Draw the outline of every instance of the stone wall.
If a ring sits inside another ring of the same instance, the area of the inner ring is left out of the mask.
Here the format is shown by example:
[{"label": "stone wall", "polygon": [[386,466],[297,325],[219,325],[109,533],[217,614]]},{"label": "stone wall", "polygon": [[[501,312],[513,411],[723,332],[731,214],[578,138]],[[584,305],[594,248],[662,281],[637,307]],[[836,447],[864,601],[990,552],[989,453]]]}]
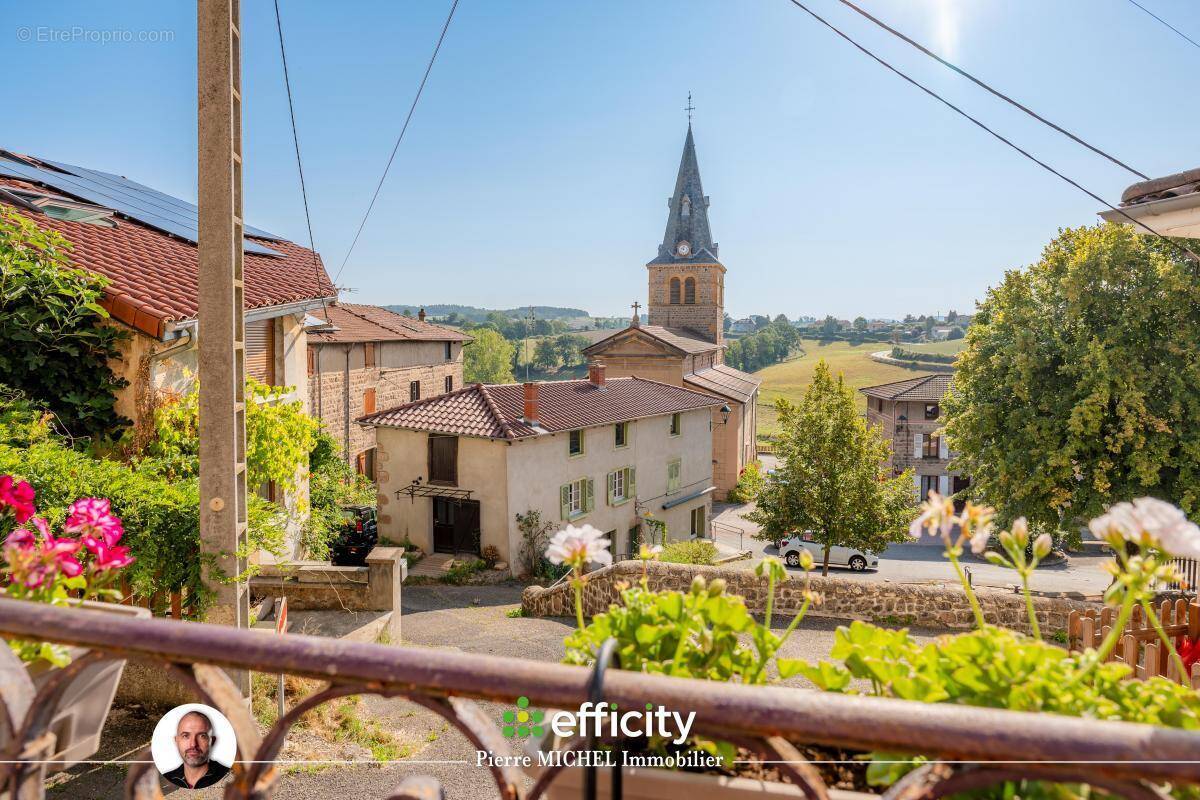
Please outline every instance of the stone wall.
[{"label": "stone wall", "polygon": [[[973,615],[963,590],[957,588],[926,585],[867,582],[833,577],[812,577],[811,586],[824,597],[821,605],[808,611],[812,616],[873,621],[910,626],[966,630],[974,627]],[[708,579],[725,578],[730,593],[742,596],[753,613],[765,611],[766,581],[750,570],[652,562],[648,566],[649,587],[654,590],[686,590],[698,573]],[[584,611],[589,616],[605,611],[619,597],[615,583],[640,581],[642,570],[640,561],[623,561],[590,574],[584,590]],[[977,591],[987,622],[1026,633],[1030,632],[1023,596],[999,590],[981,589]],[[573,596],[567,583],[551,588],[527,586],[522,597],[523,610],[530,616],[574,616]],[[1067,628],[1067,617],[1072,610],[1099,609],[1099,604],[1060,598],[1034,598],[1035,608],[1044,636]],[[787,616],[798,610],[802,602],[803,578],[796,573],[776,587],[775,612]]]}]

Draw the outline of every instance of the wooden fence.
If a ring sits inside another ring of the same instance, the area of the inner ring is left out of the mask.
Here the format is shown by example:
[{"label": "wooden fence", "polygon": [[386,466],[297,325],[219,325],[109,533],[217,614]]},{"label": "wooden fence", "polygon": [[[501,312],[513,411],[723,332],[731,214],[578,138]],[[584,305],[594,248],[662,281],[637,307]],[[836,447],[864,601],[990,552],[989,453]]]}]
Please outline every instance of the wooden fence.
[{"label": "wooden fence", "polygon": [[1184,558],[1172,558],[1171,563],[1175,568],[1182,580],[1167,584],[1165,588],[1172,591],[1179,591],[1190,592],[1192,596],[1196,594],[1197,586],[1200,581],[1200,561]]},{"label": "wooden fence", "polygon": [[146,608],[155,616],[182,620],[190,604],[190,598],[183,588],[170,591],[160,591],[148,596],[136,594],[128,582],[123,580],[119,586],[122,597],[120,604]]},{"label": "wooden fence", "polygon": [[[1143,679],[1158,675],[1177,682],[1182,682],[1166,648],[1140,606],[1135,608],[1122,636],[1107,660],[1125,663],[1134,668],[1130,678]],[[1080,651],[1088,647],[1097,648],[1111,630],[1117,615],[1116,609],[1107,607],[1098,613],[1093,610],[1070,612],[1068,619],[1069,648],[1072,652]],[[1165,633],[1175,642],[1183,635],[1194,641],[1200,637],[1200,602],[1180,599],[1160,601],[1156,610]],[[1200,662],[1191,667],[1190,683],[1194,687],[1200,689]]]}]

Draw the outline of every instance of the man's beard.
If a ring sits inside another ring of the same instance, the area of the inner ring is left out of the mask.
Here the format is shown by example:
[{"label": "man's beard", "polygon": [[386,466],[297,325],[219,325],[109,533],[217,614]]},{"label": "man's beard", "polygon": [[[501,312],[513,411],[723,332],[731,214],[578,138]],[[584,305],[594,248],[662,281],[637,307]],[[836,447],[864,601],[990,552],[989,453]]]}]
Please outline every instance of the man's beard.
[{"label": "man's beard", "polygon": [[209,758],[207,752],[193,751],[185,751],[183,758],[184,763],[188,766],[192,767],[201,766],[209,762]]}]

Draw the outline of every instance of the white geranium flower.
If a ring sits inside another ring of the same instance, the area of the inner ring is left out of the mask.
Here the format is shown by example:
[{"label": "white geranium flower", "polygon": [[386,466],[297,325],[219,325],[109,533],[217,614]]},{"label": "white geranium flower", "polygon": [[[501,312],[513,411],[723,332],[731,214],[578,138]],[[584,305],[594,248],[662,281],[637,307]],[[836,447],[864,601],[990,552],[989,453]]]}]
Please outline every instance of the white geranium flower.
[{"label": "white geranium flower", "polygon": [[575,569],[582,570],[589,563],[598,563],[602,565],[611,565],[612,557],[608,549],[612,542],[601,532],[589,524],[579,527],[568,525],[566,529],[557,532],[551,539],[546,551],[546,557],[554,564],[566,564]]},{"label": "white geranium flower", "polygon": [[978,554],[983,554],[987,549],[991,535],[991,528],[985,528],[973,534],[970,540],[970,547],[973,553]]},{"label": "white geranium flower", "polygon": [[1188,520],[1183,511],[1172,504],[1155,498],[1146,497],[1136,499],[1131,503],[1120,503],[1110,507],[1107,513],[1091,521],[1088,526],[1097,536],[1104,538],[1106,534],[1116,533],[1126,540],[1139,544],[1149,544],[1171,555],[1188,558],[1200,558],[1200,527]]},{"label": "white geranium flower", "polygon": [[910,525],[909,532],[910,537],[917,539],[921,538],[925,530],[940,535],[944,540],[948,540],[954,526],[957,522],[954,513],[953,501],[949,498],[944,498],[937,492],[931,490],[927,501],[922,504],[922,514]]},{"label": "white geranium flower", "polygon": [[663,547],[660,545],[653,545],[641,544],[639,551],[639,558],[645,561],[652,560],[658,557],[663,551]]}]

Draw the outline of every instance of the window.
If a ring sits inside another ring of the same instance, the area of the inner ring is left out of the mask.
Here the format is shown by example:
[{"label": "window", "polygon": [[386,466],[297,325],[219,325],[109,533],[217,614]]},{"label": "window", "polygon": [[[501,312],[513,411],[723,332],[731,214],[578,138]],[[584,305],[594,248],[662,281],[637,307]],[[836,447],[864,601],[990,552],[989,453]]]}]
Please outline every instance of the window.
[{"label": "window", "polygon": [[636,474],[634,467],[625,467],[607,474],[607,494],[608,504],[614,506],[623,504],[636,496]]},{"label": "window", "polygon": [[931,491],[938,491],[939,485],[938,476],[934,475],[919,475],[920,485],[920,496],[922,500],[927,499]]},{"label": "window", "polygon": [[667,466],[667,493],[671,494],[679,491],[681,483],[681,459],[672,459]]},{"label": "window", "polygon": [[316,359],[317,355],[316,348],[312,347],[309,347],[307,353],[307,373],[310,377],[316,372]]},{"label": "window", "polygon": [[447,361],[451,361],[453,358],[453,354],[452,343],[448,341],[444,343],[444,359]]},{"label": "window", "polygon": [[670,279],[669,286],[669,303],[673,305],[680,304],[681,287],[679,278],[675,277]]},{"label": "window", "polygon": [[933,420],[938,418],[940,414],[940,408],[938,403],[925,403],[924,416],[926,420]]},{"label": "window", "polygon": [[457,486],[457,471],[458,437],[434,434],[429,434],[428,465],[429,483],[453,486]]},{"label": "window", "polygon": [[561,516],[563,520],[575,519],[593,510],[594,504],[594,485],[592,480],[588,478],[583,478],[561,486],[560,493]]},{"label": "window", "polygon": [[696,304],[696,280],[692,277],[688,277],[684,283],[684,304]]},{"label": "window", "polygon": [[935,459],[940,457],[940,437],[935,435],[930,435],[923,438],[922,453],[922,457],[928,459]]},{"label": "window", "polygon": [[366,343],[362,346],[364,347],[364,366],[368,368],[374,367],[376,364],[376,343]]},{"label": "window", "polygon": [[671,436],[679,436],[681,432],[681,414],[677,412],[671,415],[669,432]]},{"label": "window", "polygon": [[375,480],[376,448],[371,448],[359,454],[356,458],[356,471],[371,480]]},{"label": "window", "polygon": [[364,392],[363,401],[363,414],[369,414],[374,413],[376,409],[376,388],[373,387],[367,388]]},{"label": "window", "polygon": [[420,381],[412,381],[410,384],[410,402],[414,402],[420,400],[421,396],[421,388]]},{"label": "window", "polygon": [[447,375],[444,380],[444,392],[449,393],[453,391],[453,376]]},{"label": "window", "polygon": [[569,432],[569,456],[574,457],[584,454],[584,430],[574,430]]},{"label": "window", "polygon": [[614,443],[615,447],[620,448],[626,447],[628,443],[629,429],[629,422],[621,422],[614,425]]},{"label": "window", "polygon": [[690,511],[690,532],[693,537],[707,537],[706,507],[702,505]]}]

